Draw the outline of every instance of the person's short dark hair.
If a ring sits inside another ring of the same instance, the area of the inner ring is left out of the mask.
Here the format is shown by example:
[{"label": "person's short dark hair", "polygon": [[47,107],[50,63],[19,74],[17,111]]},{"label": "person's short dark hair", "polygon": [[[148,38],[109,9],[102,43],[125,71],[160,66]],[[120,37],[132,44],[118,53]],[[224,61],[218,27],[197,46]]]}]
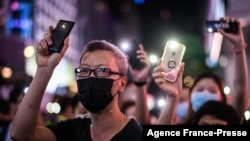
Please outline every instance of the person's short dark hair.
[{"label": "person's short dark hair", "polygon": [[200,119],[205,115],[210,115],[215,117],[221,120],[222,120],[226,121],[228,125],[238,125],[240,124],[240,120],[236,112],[233,107],[223,102],[219,101],[208,101],[202,105],[194,115],[192,120],[192,124],[196,125],[198,124]]}]

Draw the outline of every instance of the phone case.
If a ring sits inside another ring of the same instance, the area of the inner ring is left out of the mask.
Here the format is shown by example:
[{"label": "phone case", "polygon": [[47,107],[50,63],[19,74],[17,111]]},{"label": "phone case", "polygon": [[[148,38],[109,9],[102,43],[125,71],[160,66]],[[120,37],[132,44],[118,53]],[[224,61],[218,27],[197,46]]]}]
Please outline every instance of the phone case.
[{"label": "phone case", "polygon": [[166,76],[166,79],[172,82],[174,82],[176,79],[178,71],[176,71],[176,67],[177,67],[181,64],[186,48],[186,46],[180,43],[173,41],[168,41],[165,46],[164,51],[162,57],[162,61],[161,65],[165,70],[166,73],[167,71],[168,76]]},{"label": "phone case", "polygon": [[50,47],[49,45],[49,51],[52,52],[60,52],[62,50],[65,38],[69,35],[75,24],[75,22],[71,21],[63,20],[59,20],[58,25],[57,23],[56,27],[52,33],[52,36],[51,37],[53,41],[53,43]]}]

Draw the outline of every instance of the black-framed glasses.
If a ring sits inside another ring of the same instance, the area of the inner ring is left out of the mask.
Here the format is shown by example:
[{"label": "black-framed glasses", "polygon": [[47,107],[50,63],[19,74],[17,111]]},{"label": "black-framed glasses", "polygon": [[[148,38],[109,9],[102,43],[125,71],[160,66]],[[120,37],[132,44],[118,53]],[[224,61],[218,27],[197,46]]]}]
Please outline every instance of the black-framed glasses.
[{"label": "black-framed glasses", "polygon": [[110,70],[112,69],[106,68],[98,68],[94,69],[84,68],[75,68],[75,75],[79,77],[89,77],[93,71],[95,77],[109,77],[111,75],[117,75],[124,76],[123,74],[119,72],[114,72]]}]

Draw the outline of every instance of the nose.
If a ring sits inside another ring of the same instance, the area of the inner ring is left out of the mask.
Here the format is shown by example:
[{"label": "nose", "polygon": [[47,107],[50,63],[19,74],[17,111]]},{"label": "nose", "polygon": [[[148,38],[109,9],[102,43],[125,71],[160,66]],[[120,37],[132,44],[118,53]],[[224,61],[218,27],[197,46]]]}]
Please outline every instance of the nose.
[{"label": "nose", "polygon": [[90,73],[89,77],[95,77],[95,70],[90,70]]}]

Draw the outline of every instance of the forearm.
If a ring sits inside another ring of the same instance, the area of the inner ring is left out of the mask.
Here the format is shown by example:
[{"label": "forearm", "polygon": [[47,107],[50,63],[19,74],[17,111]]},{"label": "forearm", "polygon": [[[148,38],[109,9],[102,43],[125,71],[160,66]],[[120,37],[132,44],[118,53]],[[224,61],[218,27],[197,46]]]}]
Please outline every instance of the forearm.
[{"label": "forearm", "polygon": [[147,103],[147,87],[145,84],[144,86],[138,87],[136,89],[136,111],[135,116],[138,122],[140,122],[142,124],[149,124],[150,120],[150,115]]},{"label": "forearm", "polygon": [[173,124],[173,121],[176,109],[178,102],[178,97],[166,97],[166,100],[165,105],[160,114],[159,118],[157,122],[157,124],[162,125],[168,125]]},{"label": "forearm", "polygon": [[17,112],[13,121],[13,125],[11,131],[11,136],[16,139],[27,139],[31,137],[36,132],[34,132],[36,128],[38,116],[40,108],[41,101],[47,85],[51,76],[53,71],[46,68],[41,68],[37,70],[36,74],[33,79],[26,94],[25,95],[20,104]]},{"label": "forearm", "polygon": [[244,48],[241,52],[235,53],[234,54],[234,75],[233,82],[232,101],[232,105],[236,110],[238,114],[242,120],[243,122],[244,117],[244,113],[247,107],[248,93],[248,75],[247,66],[246,53]]}]

